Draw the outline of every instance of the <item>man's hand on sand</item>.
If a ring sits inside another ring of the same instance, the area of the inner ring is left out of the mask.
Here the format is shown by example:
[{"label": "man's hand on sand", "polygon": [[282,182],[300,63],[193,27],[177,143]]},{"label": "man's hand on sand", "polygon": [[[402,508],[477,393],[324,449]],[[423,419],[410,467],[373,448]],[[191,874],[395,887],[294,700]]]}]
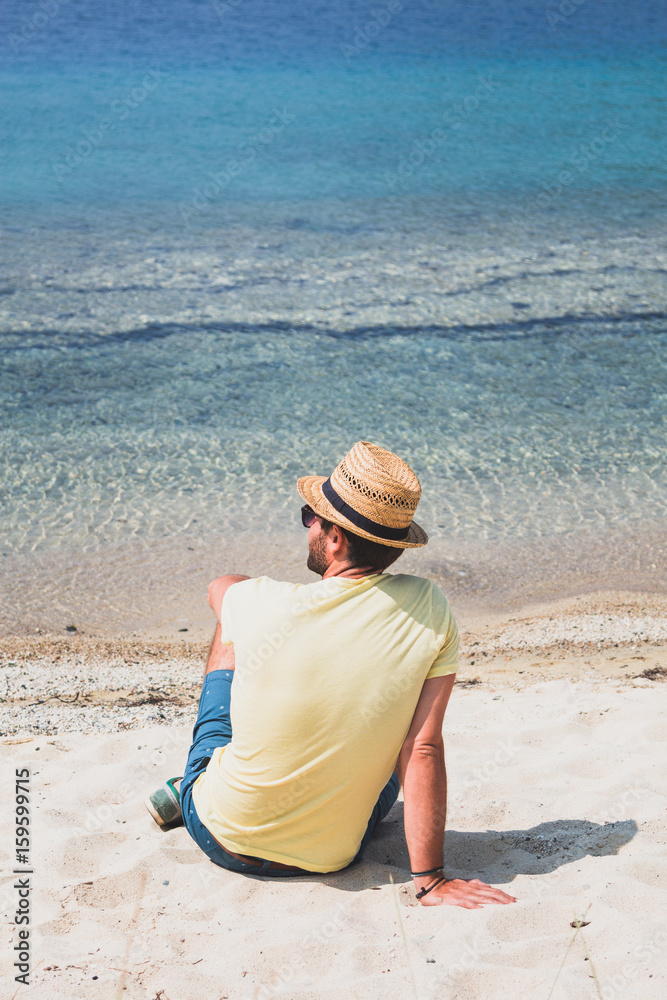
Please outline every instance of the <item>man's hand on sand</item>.
[{"label": "man's hand on sand", "polygon": [[458,879],[443,881],[420,900],[422,906],[447,905],[453,905],[471,909],[478,908],[490,904],[506,904],[516,902],[516,898],[504,892],[477,879],[469,881]]}]

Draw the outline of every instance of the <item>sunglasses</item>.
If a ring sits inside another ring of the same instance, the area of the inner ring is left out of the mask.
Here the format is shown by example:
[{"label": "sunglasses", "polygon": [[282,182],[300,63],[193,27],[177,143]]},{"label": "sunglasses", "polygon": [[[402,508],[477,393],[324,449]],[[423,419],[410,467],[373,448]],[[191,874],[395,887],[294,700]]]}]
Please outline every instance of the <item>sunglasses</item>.
[{"label": "sunglasses", "polygon": [[318,516],[307,503],[301,509],[301,516],[303,527],[310,528]]}]

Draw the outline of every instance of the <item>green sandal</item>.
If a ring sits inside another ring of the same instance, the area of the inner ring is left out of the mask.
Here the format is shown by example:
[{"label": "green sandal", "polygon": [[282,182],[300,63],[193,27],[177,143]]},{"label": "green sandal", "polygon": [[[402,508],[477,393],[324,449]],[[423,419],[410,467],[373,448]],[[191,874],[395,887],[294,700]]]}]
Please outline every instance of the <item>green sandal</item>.
[{"label": "green sandal", "polygon": [[182,822],[179,790],[174,787],[175,782],[182,780],[181,776],[170,779],[160,788],[145,800],[146,807],[158,826],[163,827]]}]

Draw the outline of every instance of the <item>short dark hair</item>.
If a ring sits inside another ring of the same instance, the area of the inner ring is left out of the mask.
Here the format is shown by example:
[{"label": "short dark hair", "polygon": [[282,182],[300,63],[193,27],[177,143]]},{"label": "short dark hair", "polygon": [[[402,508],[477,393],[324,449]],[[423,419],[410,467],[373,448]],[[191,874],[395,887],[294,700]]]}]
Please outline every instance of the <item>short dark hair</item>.
[{"label": "short dark hair", "polygon": [[[370,540],[355,534],[340,525],[335,525],[342,531],[348,542],[348,554],[354,566],[369,566],[379,572],[383,572],[393,563],[397,560],[404,550],[400,547],[390,546]],[[334,523],[320,517],[323,529],[328,533]]]}]

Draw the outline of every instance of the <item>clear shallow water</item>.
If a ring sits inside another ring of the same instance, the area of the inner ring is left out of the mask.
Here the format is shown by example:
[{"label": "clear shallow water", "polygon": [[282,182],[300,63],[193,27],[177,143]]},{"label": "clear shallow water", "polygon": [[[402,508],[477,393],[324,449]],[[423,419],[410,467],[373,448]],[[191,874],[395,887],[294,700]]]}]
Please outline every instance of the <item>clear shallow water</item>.
[{"label": "clear shallow water", "polygon": [[150,540],[204,539],[241,523],[267,538],[295,517],[294,478],[307,471],[327,473],[356,438],[370,438],[405,455],[424,481],[420,518],[433,537],[433,556],[520,541],[554,547],[567,534],[636,529],[665,517],[665,432],[667,428],[664,71],[659,52],[666,22],[658,4],[584,3],[562,22],[550,23],[542,3],[452,4],[408,3],[367,43],[360,34],[377,5],[285,3],[281,7],[245,0],[218,12],[213,4],[166,3],[157,19],[126,4],[62,4],[39,29],[24,4],[7,4],[2,107],[11,140],[2,150],[0,277],[0,467],[2,551],[21,559],[101,552],[136,544],[138,561]]},{"label": "clear shallow water", "polygon": [[18,328],[2,337],[5,393],[2,480],[14,500],[3,518],[9,541],[20,549],[105,545],[131,536],[213,532],[253,511],[268,528],[278,528],[295,504],[294,479],[306,471],[327,472],[356,438],[371,438],[409,457],[424,481],[423,520],[434,535],[480,538],[529,537],[664,514],[667,495],[664,450],[667,421],[667,326],[655,313],[664,292],[665,267],[649,240],[628,240],[614,247],[594,241],[505,249],[420,246],[386,236],[350,253],[307,258],[308,242],[288,261],[241,238],[231,265],[224,248],[158,250],[120,279],[96,260],[59,275],[36,279],[37,288],[18,289],[17,325],[31,310],[30,331]]}]

